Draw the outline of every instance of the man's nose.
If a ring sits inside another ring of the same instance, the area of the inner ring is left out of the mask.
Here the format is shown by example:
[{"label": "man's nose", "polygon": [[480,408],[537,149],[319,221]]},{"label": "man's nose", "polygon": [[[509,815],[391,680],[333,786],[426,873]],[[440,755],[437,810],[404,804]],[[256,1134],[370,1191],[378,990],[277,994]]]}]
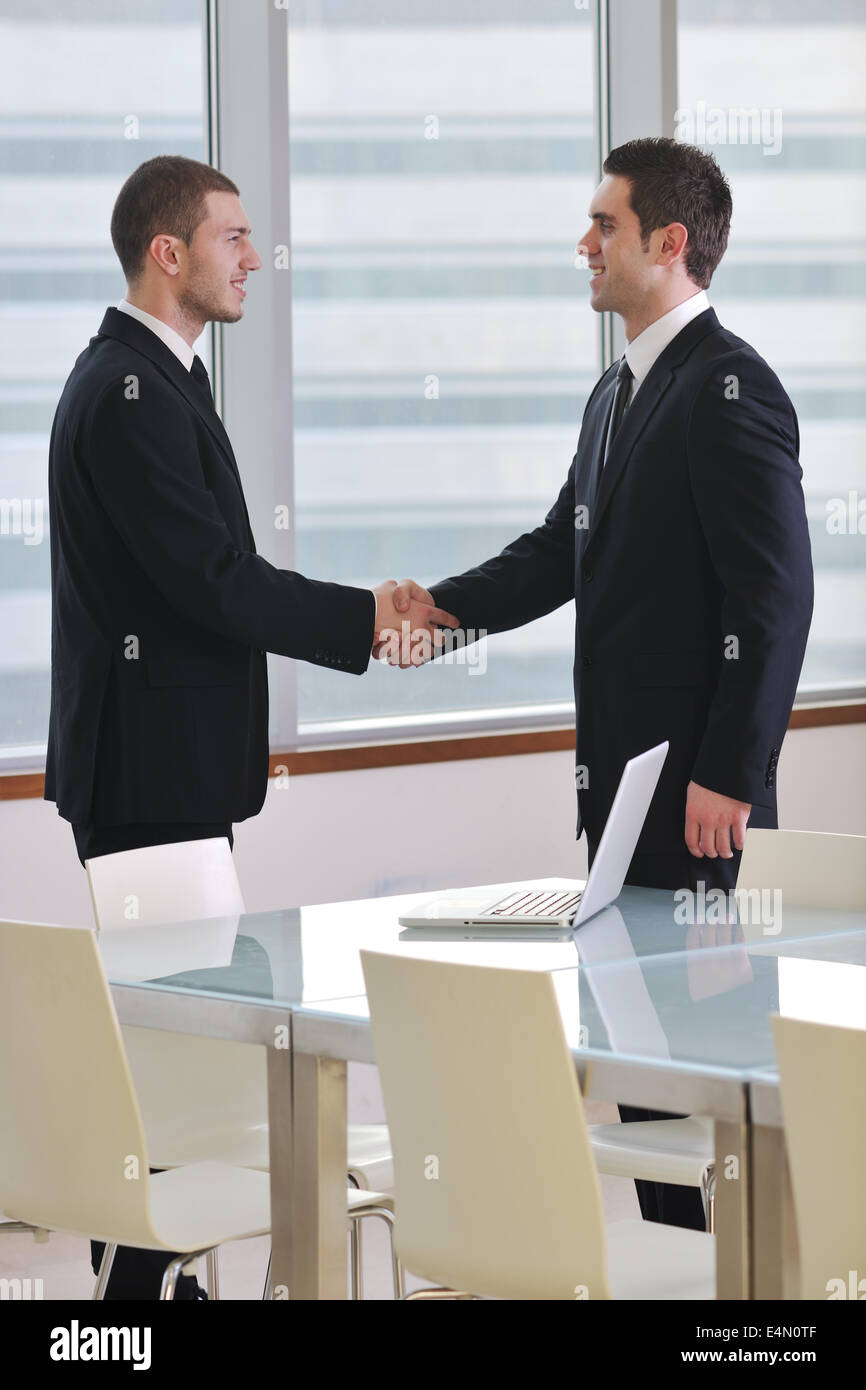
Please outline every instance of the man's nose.
[{"label": "man's nose", "polygon": [[261,269],[262,263],[251,242],[249,246],[242,260],[242,264],[243,268],[249,271]]},{"label": "man's nose", "polygon": [[593,225],[584,235],[578,243],[576,249],[577,254],[583,256],[588,259],[593,255],[597,253],[600,248],[599,240],[594,235],[595,229]]}]

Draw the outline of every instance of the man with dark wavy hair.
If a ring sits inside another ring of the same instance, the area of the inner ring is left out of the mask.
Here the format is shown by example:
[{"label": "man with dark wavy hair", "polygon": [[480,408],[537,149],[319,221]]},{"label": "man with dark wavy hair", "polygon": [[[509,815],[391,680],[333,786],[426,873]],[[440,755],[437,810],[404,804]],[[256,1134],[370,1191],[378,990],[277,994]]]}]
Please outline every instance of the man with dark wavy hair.
[{"label": "man with dark wavy hair", "polygon": [[[776,827],[776,766],[793,704],[811,619],[813,578],[794,408],[776,375],[755,350],[720,324],[705,292],[727,245],[732,208],[729,186],[714,159],[697,148],[661,137],[632,141],[610,152],[589,210],[590,224],[578,248],[590,264],[590,305],[623,317],[626,353],[601,376],[586,405],[576,454],[561,492],[541,526],[510,543],[496,558],[427,589],[403,580],[395,602],[422,601],[447,606],[465,628],[494,633],[516,628],[573,600],[576,605],[574,680],[579,778],[578,836],[585,828],[591,864],[626,760],[667,739],[671,748],[625,881],[670,890],[733,887],[747,826]],[[705,1224],[698,1190],[639,1182],[638,1193],[644,1218],[700,1228]],[[623,1119],[662,1118],[651,1112],[621,1106]]]}]

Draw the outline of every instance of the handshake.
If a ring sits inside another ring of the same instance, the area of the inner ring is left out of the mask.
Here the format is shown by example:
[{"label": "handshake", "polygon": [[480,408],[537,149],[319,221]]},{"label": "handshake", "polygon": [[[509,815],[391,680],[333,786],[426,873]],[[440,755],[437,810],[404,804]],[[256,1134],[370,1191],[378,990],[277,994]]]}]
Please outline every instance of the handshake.
[{"label": "handshake", "polygon": [[404,669],[421,665],[442,650],[447,640],[443,628],[456,629],[461,625],[456,617],[436,607],[431,594],[411,580],[403,580],[399,585],[391,579],[373,589],[376,600],[373,657]]}]

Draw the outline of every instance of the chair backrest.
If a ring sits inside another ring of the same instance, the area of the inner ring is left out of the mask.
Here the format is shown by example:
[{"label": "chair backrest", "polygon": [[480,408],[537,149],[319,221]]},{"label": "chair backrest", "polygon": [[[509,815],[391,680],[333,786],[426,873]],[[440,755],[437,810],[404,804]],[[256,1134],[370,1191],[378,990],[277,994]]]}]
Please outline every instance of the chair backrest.
[{"label": "chair backrest", "polygon": [[609,1298],[602,1200],[575,1072],[549,974],[429,961],[362,951],[374,1040],[394,1158],[397,1250],[409,1271],[445,1286],[485,1296],[519,1299]]},{"label": "chair backrest", "polygon": [[140,925],[157,925],[166,922],[230,916],[244,913],[244,904],[229,843],[225,836],[135,849],[97,857],[86,861],[86,865],[97,926],[101,930]]},{"label": "chair backrest", "polygon": [[866,1294],[866,1133],[866,1030],[843,1028],[774,1015],[772,1022],[780,1082],[783,1115],[800,1247],[800,1299],[861,1298]]},{"label": "chair backrest", "polygon": [[736,896],[754,889],[781,889],[783,906],[816,906],[831,910],[852,911],[866,910],[866,836],[752,828],[747,830],[736,886]]},{"label": "chair backrest", "polygon": [[0,1208],[12,1219],[134,1245],[154,1245],[149,1215],[149,1169],[142,1123],[116,1016],[92,929],[0,921]]}]

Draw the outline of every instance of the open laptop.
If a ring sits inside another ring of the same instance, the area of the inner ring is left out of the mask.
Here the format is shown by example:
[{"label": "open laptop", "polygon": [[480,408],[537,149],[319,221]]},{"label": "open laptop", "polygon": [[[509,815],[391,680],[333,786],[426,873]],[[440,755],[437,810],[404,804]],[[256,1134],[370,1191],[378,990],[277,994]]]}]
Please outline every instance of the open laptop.
[{"label": "open laptop", "polygon": [[535,927],[541,932],[572,930],[606,907],[618,897],[650,805],[669,746],[666,741],[627,761],[587,880],[557,880],[515,889],[496,899],[479,900],[478,891],[434,898],[398,919],[401,926],[429,935],[460,935],[469,939],[487,939],[494,932],[500,939],[512,931],[524,937]]}]

